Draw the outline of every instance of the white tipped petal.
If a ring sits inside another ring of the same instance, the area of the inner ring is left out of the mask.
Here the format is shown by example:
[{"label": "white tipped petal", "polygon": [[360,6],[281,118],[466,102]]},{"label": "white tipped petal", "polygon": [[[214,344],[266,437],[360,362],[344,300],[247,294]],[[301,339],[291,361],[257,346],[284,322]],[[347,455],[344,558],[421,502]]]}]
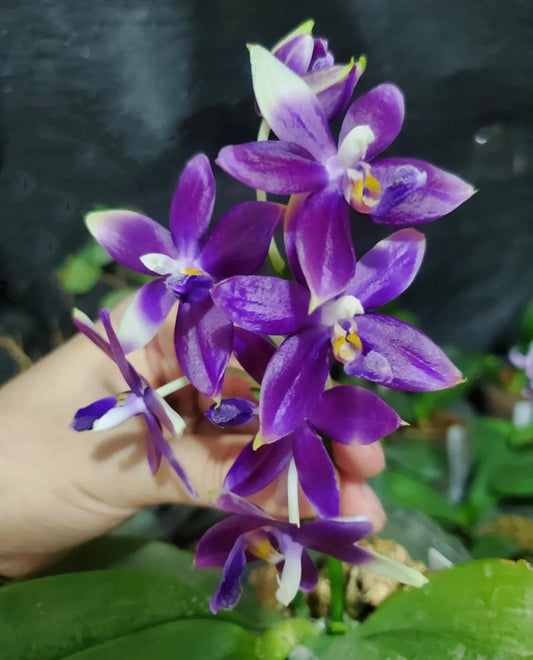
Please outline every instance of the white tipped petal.
[{"label": "white tipped petal", "polygon": [[289,546],[285,554],[285,562],[283,568],[281,577],[278,577],[278,588],[275,595],[277,600],[287,607],[296,595],[300,587],[302,572],[301,559],[302,547],[295,544]]},{"label": "white tipped petal", "polygon": [[420,587],[427,583],[428,579],[421,573],[415,569],[405,565],[402,563],[368,549],[365,549],[373,555],[373,559],[362,566],[370,571],[390,578],[409,586]]}]

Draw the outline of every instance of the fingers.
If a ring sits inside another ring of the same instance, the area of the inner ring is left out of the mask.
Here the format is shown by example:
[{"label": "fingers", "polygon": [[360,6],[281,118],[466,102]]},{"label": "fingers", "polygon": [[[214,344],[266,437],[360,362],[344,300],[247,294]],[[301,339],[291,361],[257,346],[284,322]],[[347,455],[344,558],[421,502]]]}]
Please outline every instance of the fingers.
[{"label": "fingers", "polygon": [[386,515],[384,510],[378,497],[366,482],[356,481],[341,474],[341,500],[340,513],[344,516],[351,516],[364,515],[368,517],[372,523],[374,532],[378,532],[384,527],[386,520]]},{"label": "fingers", "polygon": [[385,464],[384,452],[379,441],[368,445],[343,445],[339,443],[333,443],[333,452],[336,465],[341,470],[350,478],[358,481],[362,481],[375,476],[384,470]]}]

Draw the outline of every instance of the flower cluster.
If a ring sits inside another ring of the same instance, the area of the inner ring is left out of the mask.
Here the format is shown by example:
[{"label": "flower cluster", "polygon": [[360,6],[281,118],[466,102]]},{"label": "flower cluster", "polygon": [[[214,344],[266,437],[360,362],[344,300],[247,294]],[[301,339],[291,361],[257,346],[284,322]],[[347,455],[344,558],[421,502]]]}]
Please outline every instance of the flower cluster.
[{"label": "flower cluster", "polygon": [[[439,347],[417,328],[379,310],[409,287],[420,268],[425,248],[425,237],[411,226],[439,219],[470,197],[474,189],[456,176],[423,161],[407,158],[377,158],[399,133],[404,117],[404,98],[399,88],[386,82],[349,103],[366,60],[337,65],[325,39],[313,38],[310,20],[279,41],[271,51],[257,45],[249,46],[255,102],[262,121],[257,142],[223,147],[215,162],[226,172],[257,191],[257,201],[244,202],[229,210],[209,232],[215,197],[215,179],[208,158],[201,153],[187,162],[171,204],[169,230],[142,214],[124,210],[100,211],[87,215],[86,226],[99,243],[122,265],[153,278],[134,296],[115,334],[106,310],[100,316],[109,341],[78,311],[75,324],[117,363],[130,391],[98,401],[77,412],[71,427],[80,430],[109,428],[135,415],[142,415],[148,427],[148,462],[154,473],[164,456],[194,496],[195,489],[175,457],[163,430],[179,437],[185,425],[163,398],[186,382],[214,401],[206,416],[218,427],[235,426],[257,418],[258,432],[243,449],[229,471],[215,504],[232,515],[210,529],[197,546],[197,565],[224,567],[222,581],[210,604],[213,611],[234,606],[240,597],[240,578],[247,561],[259,558],[275,564],[280,572],[278,599],[287,605],[299,589],[310,590],[317,584],[317,572],[307,548],[350,562],[372,564],[376,570],[385,570],[383,561],[355,544],[372,530],[367,518],[341,518],[338,478],[326,443],[363,444],[376,442],[402,425],[400,417],[374,393],[359,385],[334,385],[329,374],[336,361],[346,374],[381,386],[412,391],[432,391],[455,386],[463,377]],[[125,355],[147,344],[176,305],[174,351],[186,378],[155,390],[132,367]],[[376,222],[398,228],[357,261],[350,224],[350,207]],[[222,399],[222,382],[232,352],[258,388],[258,399]],[[274,519],[246,499],[279,478],[286,479],[288,521]],[[258,274],[280,229],[291,274],[287,278]],[[318,515],[316,520],[301,523],[298,505],[299,486]],[[287,205],[265,201],[267,193],[288,196]],[[329,124],[344,113],[337,142]],[[406,583],[419,583],[413,572],[399,571]]]}]

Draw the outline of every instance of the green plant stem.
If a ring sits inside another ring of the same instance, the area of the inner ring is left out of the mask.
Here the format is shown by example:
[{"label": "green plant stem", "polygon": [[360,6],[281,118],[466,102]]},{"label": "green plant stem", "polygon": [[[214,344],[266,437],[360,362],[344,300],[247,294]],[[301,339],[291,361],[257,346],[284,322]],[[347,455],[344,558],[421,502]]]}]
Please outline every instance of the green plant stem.
[{"label": "green plant stem", "polygon": [[328,624],[328,631],[333,634],[338,634],[346,632],[347,627],[344,621],[344,584],[345,580],[342,563],[339,559],[332,557],[327,557],[327,563],[330,583],[331,593],[330,618]]}]

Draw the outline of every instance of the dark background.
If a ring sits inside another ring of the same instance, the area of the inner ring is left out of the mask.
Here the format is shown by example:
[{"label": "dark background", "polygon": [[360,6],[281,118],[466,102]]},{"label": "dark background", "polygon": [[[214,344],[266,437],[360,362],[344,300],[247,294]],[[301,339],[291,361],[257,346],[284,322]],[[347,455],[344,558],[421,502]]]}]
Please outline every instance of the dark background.
[{"label": "dark background", "polygon": [[[357,89],[358,94],[385,80],[395,82],[405,91],[407,106],[406,126],[387,154],[420,157],[455,172],[479,188],[478,194],[452,215],[421,228],[428,236],[428,251],[421,275],[401,302],[419,316],[420,326],[437,341],[481,349],[502,347],[511,340],[522,308],[531,295],[533,276],[532,186],[533,158],[533,5],[530,0],[334,0],[309,2],[230,0],[155,0],[138,4],[129,0],[0,0],[0,334],[16,335],[32,358],[50,349],[59,330],[69,333],[69,302],[54,281],[53,271],[88,238],[81,217],[95,204],[136,206],[166,224],[170,198],[180,169],[191,155],[202,150],[213,159],[224,144],[253,140],[257,131],[245,41],[259,42],[269,46],[307,17],[316,18],[315,36],[327,35],[338,63],[365,52],[369,65]],[[253,193],[217,170],[217,214]],[[387,231],[357,216],[354,230],[359,254]],[[15,371],[12,359],[0,348],[0,381]]]}]

